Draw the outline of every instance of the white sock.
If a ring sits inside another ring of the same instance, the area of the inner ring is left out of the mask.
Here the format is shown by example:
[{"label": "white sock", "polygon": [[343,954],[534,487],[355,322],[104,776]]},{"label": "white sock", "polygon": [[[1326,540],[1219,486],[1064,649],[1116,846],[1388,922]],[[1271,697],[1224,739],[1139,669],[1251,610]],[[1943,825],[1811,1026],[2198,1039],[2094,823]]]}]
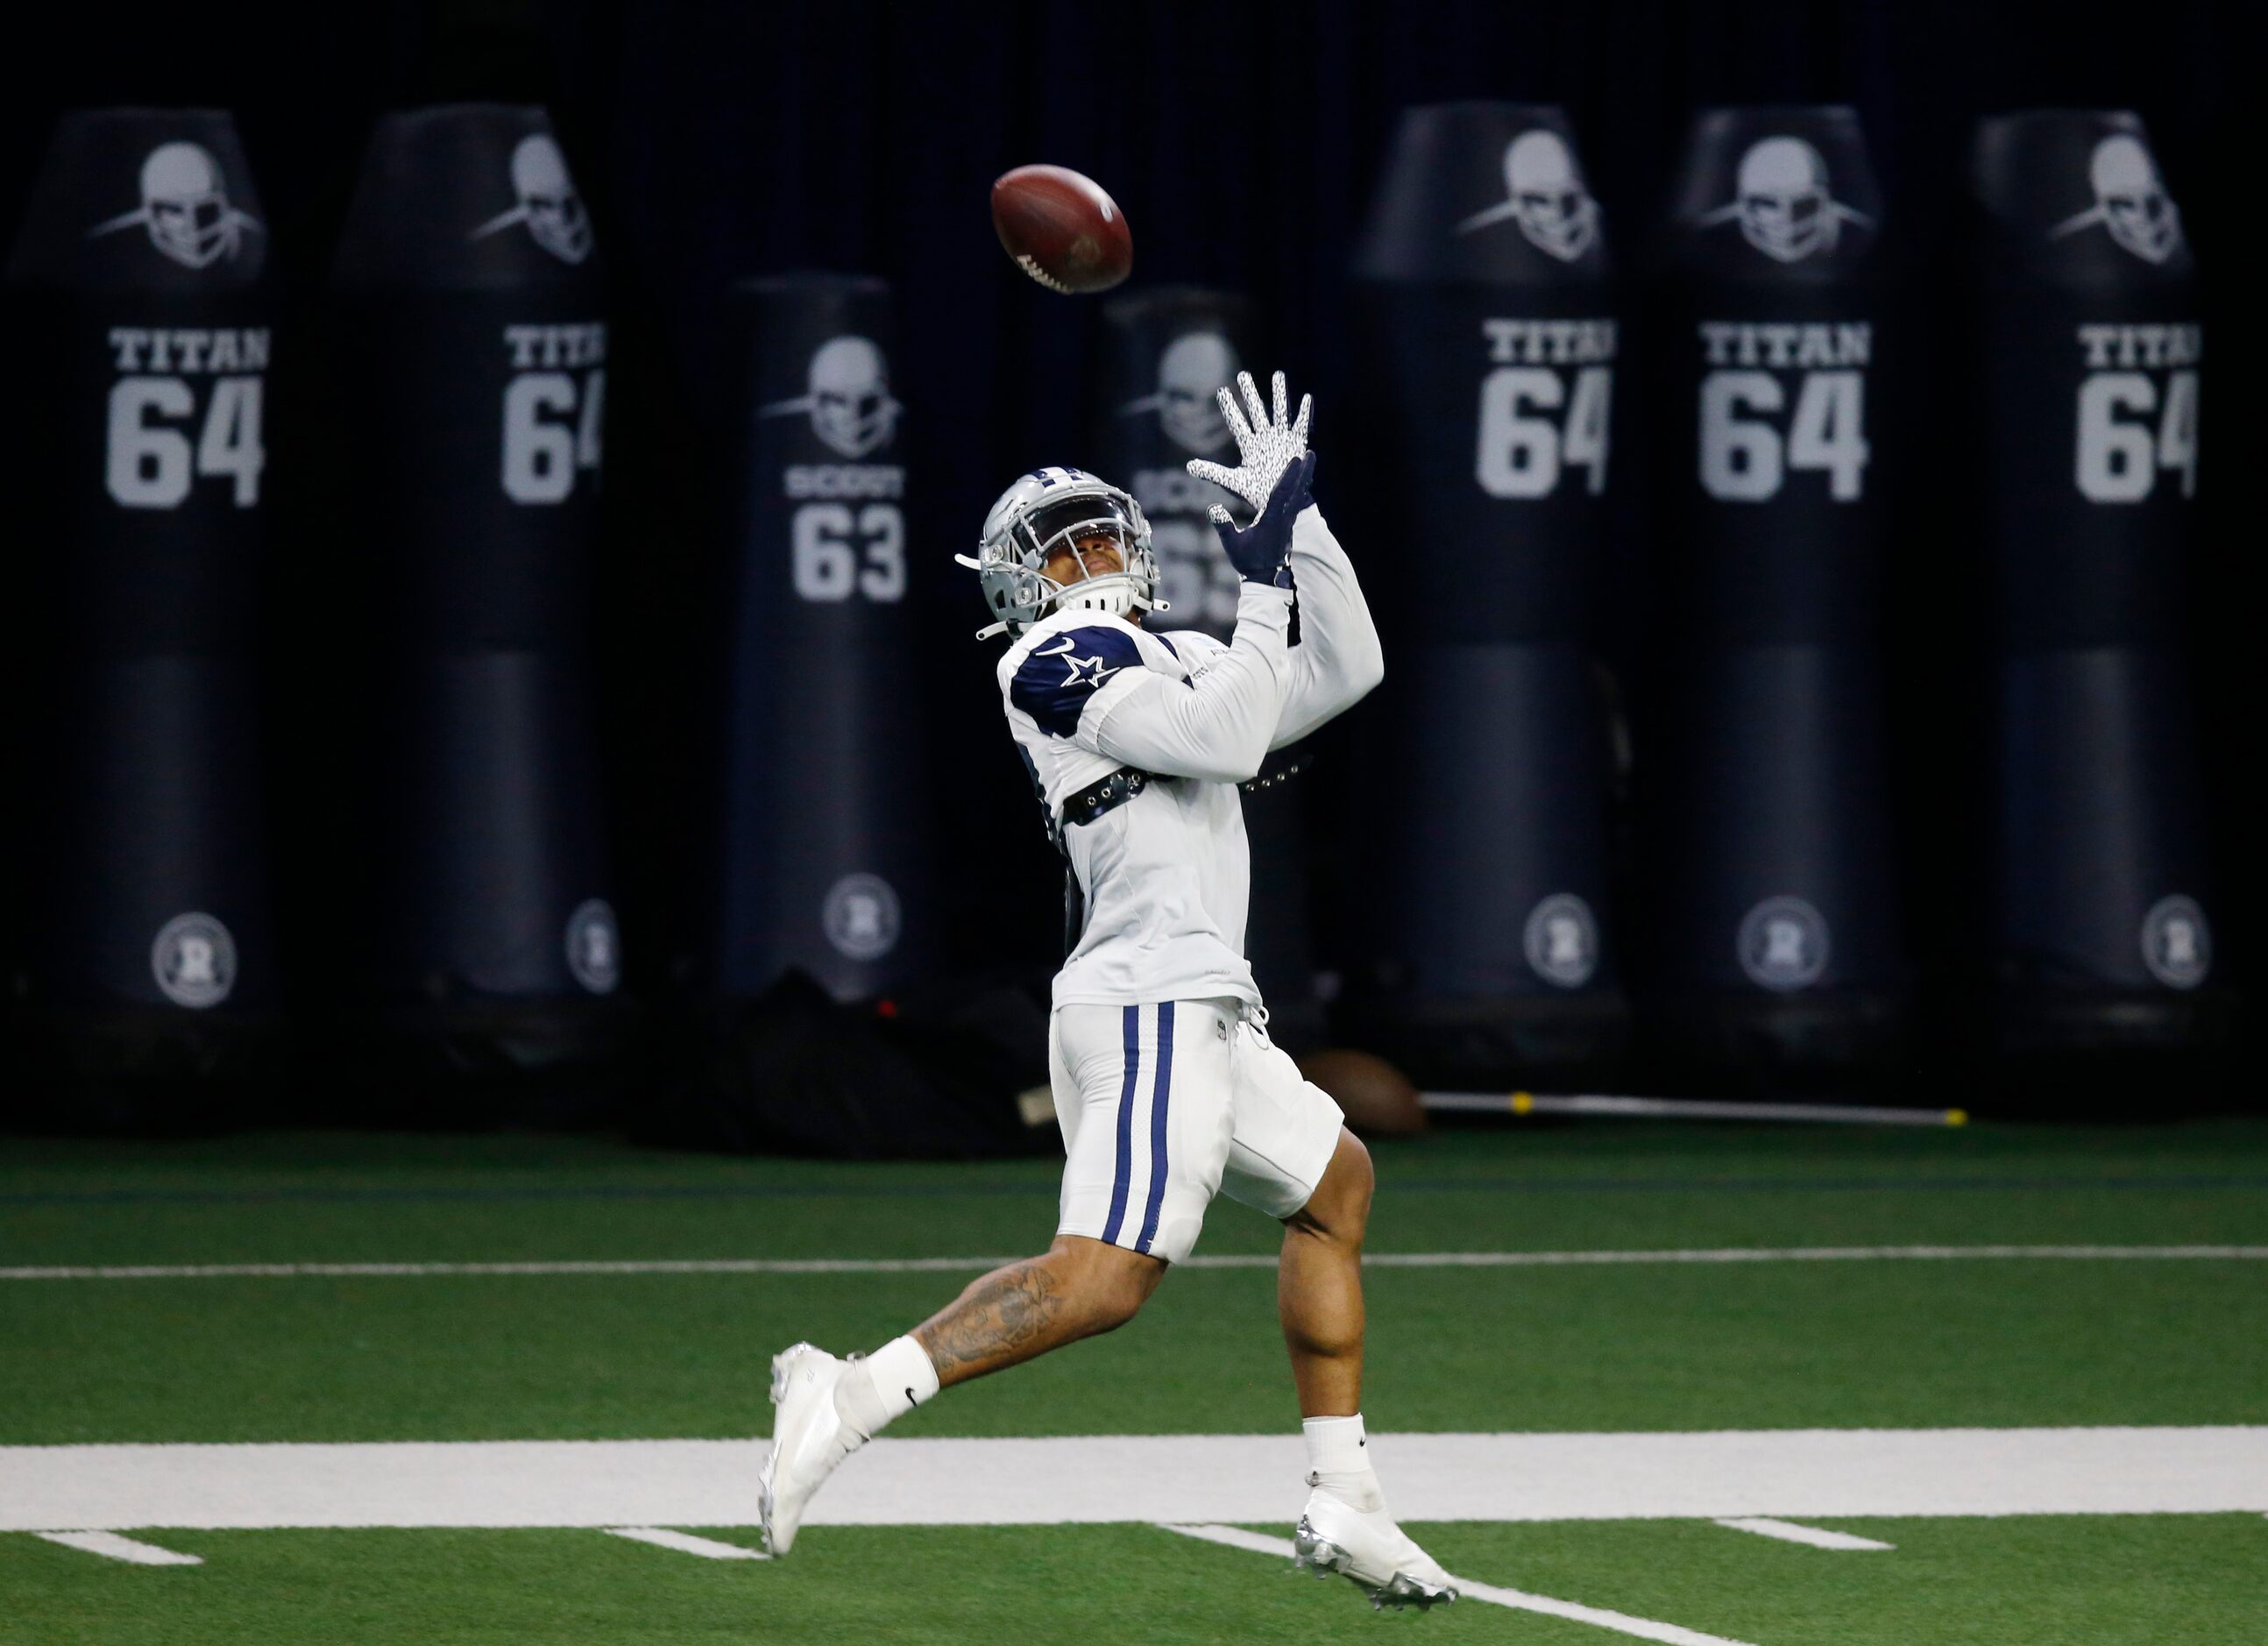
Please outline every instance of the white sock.
[{"label": "white sock", "polygon": [[1302,1423],[1310,1465],[1309,1485],[1329,1491],[1357,1509],[1368,1512],[1384,1509],[1384,1499],[1369,1459],[1363,1419],[1359,1413],[1344,1417],[1308,1418]]},{"label": "white sock", "polygon": [[896,1338],[870,1355],[854,1363],[836,1387],[835,1399],[838,1416],[863,1440],[870,1437],[895,1419],[934,1396],[939,1390],[939,1380],[925,1350],[911,1335]]}]

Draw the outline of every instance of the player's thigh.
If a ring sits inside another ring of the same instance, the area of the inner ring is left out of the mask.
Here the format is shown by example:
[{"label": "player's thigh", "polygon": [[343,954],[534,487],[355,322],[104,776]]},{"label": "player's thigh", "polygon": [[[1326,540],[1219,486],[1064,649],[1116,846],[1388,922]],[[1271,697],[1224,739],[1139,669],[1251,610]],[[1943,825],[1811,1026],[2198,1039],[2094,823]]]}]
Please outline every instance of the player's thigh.
[{"label": "player's thigh", "polygon": [[1344,1121],[1343,1112],[1330,1096],[1302,1076],[1296,1064],[1255,1024],[1239,1022],[1232,1030],[1233,1133],[1220,1188],[1232,1198],[1280,1220],[1298,1212],[1312,1197],[1335,1155]]},{"label": "player's thigh", "polygon": [[1174,1261],[1186,1256],[1197,1239],[1205,1207],[1219,1185],[1232,1133],[1230,1057],[1233,1021],[1226,1008],[1213,1002],[1184,1001],[1121,1007],[1064,1007],[1056,1013],[1057,1104],[1067,1147],[1058,1233],[1079,1236]]},{"label": "player's thigh", "polygon": [[[1083,1096],[1077,1074],[1066,1059],[1063,1047],[1064,1010],[1050,1013],[1048,1037],[1048,1049],[1050,1090],[1056,1116],[1067,1155],[1075,1146],[1083,1111]],[[1068,1008],[1080,1011],[1096,1008]]]}]

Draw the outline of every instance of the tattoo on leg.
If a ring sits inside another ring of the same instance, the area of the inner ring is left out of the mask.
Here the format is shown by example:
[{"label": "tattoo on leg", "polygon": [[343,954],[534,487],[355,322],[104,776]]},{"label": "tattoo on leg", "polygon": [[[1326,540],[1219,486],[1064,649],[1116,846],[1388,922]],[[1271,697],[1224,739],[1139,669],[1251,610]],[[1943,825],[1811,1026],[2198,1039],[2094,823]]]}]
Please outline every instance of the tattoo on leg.
[{"label": "tattoo on leg", "polygon": [[1028,1260],[1000,1269],[978,1280],[947,1310],[917,1334],[940,1372],[1016,1357],[1051,1334],[1064,1306],[1054,1277],[1041,1262]]}]

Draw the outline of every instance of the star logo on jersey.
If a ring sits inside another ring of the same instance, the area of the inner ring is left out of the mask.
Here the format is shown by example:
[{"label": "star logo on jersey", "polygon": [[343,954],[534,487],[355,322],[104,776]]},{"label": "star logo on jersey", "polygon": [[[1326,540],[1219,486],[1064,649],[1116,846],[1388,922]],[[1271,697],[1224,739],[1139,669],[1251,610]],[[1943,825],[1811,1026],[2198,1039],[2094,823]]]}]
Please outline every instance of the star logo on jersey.
[{"label": "star logo on jersey", "polygon": [[1091,689],[1098,688],[1106,675],[1118,672],[1122,666],[1109,664],[1100,655],[1079,658],[1070,655],[1076,648],[1076,638],[1066,634],[1058,646],[1032,653],[1035,658],[1060,658],[1066,663],[1067,672],[1062,690],[1082,686]]},{"label": "star logo on jersey", "polygon": [[1104,676],[1119,671],[1117,666],[1108,665],[1101,656],[1094,656],[1082,659],[1065,656],[1068,672],[1064,684],[1067,688],[1083,685],[1091,688],[1099,687]]}]

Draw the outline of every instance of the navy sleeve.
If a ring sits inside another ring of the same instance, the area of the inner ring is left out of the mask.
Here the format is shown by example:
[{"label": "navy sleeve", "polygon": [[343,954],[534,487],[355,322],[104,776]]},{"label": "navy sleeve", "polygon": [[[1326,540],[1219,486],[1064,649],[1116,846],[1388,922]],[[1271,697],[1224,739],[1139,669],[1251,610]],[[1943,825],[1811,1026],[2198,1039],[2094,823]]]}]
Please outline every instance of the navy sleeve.
[{"label": "navy sleeve", "polygon": [[1047,734],[1068,739],[1074,736],[1086,703],[1101,685],[1123,669],[1145,668],[1134,638],[1124,631],[1099,625],[1066,631],[1045,639],[1026,657],[1010,683],[1009,698]]}]

